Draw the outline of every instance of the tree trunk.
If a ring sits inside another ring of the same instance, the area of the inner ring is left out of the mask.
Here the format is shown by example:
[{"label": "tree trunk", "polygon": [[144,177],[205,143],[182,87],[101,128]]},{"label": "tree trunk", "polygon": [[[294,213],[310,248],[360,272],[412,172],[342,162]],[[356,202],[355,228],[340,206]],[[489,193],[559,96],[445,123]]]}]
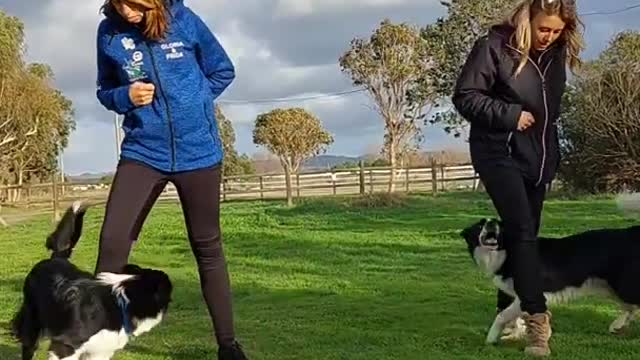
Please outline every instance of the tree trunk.
[{"label": "tree trunk", "polygon": [[11,183],[12,187],[9,191],[9,197],[8,201],[11,203],[16,203],[18,198],[18,191],[19,189],[17,188],[19,181],[19,177],[18,175],[20,171],[17,167],[12,174],[13,181]]},{"label": "tree trunk", "polygon": [[21,167],[20,169],[18,169],[17,175],[18,179],[17,180],[17,184],[19,187],[16,191],[16,199],[15,203],[21,201],[21,196],[23,191],[22,187],[24,182],[24,171]]},{"label": "tree trunk", "polygon": [[393,193],[395,190],[396,168],[396,159],[397,161],[396,150],[395,139],[392,138],[389,143],[389,158],[391,170],[390,169],[390,174],[388,190],[389,193]]},{"label": "tree trunk", "polygon": [[292,186],[291,171],[291,167],[288,165],[284,165],[285,169],[286,190],[287,204],[290,207],[294,206],[293,205]]}]

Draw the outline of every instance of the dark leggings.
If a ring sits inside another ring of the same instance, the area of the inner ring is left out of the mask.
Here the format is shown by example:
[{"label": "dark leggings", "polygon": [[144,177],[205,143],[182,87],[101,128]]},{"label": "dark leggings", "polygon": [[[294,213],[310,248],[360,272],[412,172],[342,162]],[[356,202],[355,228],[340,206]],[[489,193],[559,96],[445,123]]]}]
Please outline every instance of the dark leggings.
[{"label": "dark leggings", "polygon": [[202,292],[212,319],[216,339],[219,345],[228,345],[234,341],[234,333],[231,298],[230,282],[222,244],[219,218],[221,167],[216,167],[175,174],[166,174],[134,161],[123,160],[118,166],[109,197],[100,238],[99,251],[96,272],[120,272],[127,263],[132,244],[137,239],[143,224],[150,210],[168,182],[172,183],[176,186],[182,207],[191,248],[197,261]]},{"label": "dark leggings", "polygon": [[[522,310],[531,314],[542,313],[547,310],[545,298],[543,294],[537,240],[542,209],[546,192],[545,184],[537,186],[525,180],[519,169],[514,166],[500,166],[488,167],[479,171],[480,177],[498,213],[504,224],[504,239],[509,258],[507,265],[511,268],[514,278],[514,285],[516,293],[520,299]],[[512,303],[513,298],[502,291],[498,291],[497,302],[498,311],[503,310]]]}]

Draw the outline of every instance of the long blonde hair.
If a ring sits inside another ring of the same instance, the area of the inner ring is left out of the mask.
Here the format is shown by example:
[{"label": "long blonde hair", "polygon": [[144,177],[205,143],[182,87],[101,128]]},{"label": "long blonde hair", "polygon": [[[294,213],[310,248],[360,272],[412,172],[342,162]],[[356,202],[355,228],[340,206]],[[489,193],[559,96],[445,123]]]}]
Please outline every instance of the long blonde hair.
[{"label": "long blonde hair", "polygon": [[582,33],[584,26],[577,13],[576,0],[523,0],[516,6],[507,18],[505,22],[515,28],[515,31],[510,39],[511,45],[521,52],[521,56],[519,64],[515,74],[519,74],[522,69],[526,64],[528,55],[532,45],[532,39],[531,20],[539,14],[542,13],[549,16],[557,15],[565,22],[565,27],[560,36],[556,41],[560,41],[567,46],[567,62],[572,72],[582,64],[579,54],[584,50],[584,42]]},{"label": "long blonde hair", "polygon": [[117,14],[115,7],[124,3],[127,4],[131,4],[144,9],[144,15],[142,27],[143,34],[147,39],[158,41],[164,37],[168,27],[168,22],[166,10],[165,0],[106,0],[101,8],[101,9],[104,14],[108,16]]}]

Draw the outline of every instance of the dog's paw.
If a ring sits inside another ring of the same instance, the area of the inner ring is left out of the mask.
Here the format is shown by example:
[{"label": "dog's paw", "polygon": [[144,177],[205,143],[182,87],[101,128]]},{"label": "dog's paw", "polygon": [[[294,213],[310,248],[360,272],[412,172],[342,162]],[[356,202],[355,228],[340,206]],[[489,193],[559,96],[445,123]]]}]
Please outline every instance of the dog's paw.
[{"label": "dog's paw", "polygon": [[615,322],[609,326],[609,333],[613,335],[623,335],[625,334],[627,329],[628,329],[628,326],[625,324],[622,325]]},{"label": "dog's paw", "polygon": [[525,321],[520,317],[506,325],[502,333],[501,340],[509,340],[507,341],[519,340],[525,337],[526,333],[526,328]]},{"label": "dog's paw", "polygon": [[609,329],[609,333],[616,335],[623,335],[629,327],[630,323],[632,322],[633,316],[631,313],[625,312],[617,318],[610,324]]},{"label": "dog's paw", "polygon": [[520,331],[522,330],[518,330],[501,336],[500,340],[503,341],[518,341],[524,339],[526,335],[526,330]]}]

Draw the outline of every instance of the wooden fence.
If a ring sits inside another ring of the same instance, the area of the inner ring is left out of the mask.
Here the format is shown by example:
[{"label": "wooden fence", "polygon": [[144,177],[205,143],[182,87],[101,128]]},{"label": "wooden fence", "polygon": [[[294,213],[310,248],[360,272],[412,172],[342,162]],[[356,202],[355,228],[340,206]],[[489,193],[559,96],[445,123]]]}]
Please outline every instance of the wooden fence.
[{"label": "wooden fence", "polygon": [[[360,166],[359,168],[309,172],[293,175],[292,190],[294,197],[303,197],[364,194],[388,191],[391,169],[383,167],[368,167]],[[62,209],[72,202],[79,199],[98,204],[106,202],[110,184],[94,184],[58,183],[54,182],[46,184],[0,187],[0,200],[9,198],[12,191],[20,191],[20,200],[14,203],[4,203],[6,211],[12,208],[28,208],[39,213],[51,213],[57,220]],[[472,165],[452,166],[437,165],[429,167],[396,169],[395,192],[429,192],[435,194],[442,191],[477,189],[478,179]],[[262,174],[260,175],[230,176],[223,179],[221,186],[221,201],[235,200],[280,199],[286,197],[285,174]],[[174,186],[170,183],[164,190],[159,200],[177,200],[178,196]],[[0,211],[0,223],[4,214]]]}]

